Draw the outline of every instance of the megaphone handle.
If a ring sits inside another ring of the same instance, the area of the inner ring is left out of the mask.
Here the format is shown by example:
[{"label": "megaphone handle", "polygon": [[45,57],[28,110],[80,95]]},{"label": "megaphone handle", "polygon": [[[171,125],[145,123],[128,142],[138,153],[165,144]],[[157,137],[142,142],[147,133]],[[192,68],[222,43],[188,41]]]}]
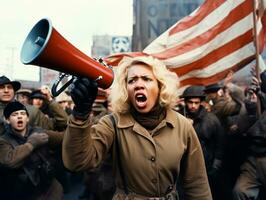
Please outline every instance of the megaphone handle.
[{"label": "megaphone handle", "polygon": [[61,93],[74,81],[75,77],[73,75],[72,77],[69,81],[64,84],[61,88],[57,90],[57,88],[62,79],[66,76],[68,75],[65,74],[61,74],[58,79],[53,85],[51,91],[52,95],[55,97],[59,95]]}]

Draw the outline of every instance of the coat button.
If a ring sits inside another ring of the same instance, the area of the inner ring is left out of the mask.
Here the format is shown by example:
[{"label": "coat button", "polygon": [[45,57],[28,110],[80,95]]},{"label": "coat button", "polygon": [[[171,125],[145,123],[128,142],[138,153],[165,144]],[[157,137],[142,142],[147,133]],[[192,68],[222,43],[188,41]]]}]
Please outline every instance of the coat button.
[{"label": "coat button", "polygon": [[155,178],[151,180],[153,184],[154,183],[157,183],[157,178],[156,180]]},{"label": "coat button", "polygon": [[153,162],[156,160],[155,157],[152,156],[150,160]]}]

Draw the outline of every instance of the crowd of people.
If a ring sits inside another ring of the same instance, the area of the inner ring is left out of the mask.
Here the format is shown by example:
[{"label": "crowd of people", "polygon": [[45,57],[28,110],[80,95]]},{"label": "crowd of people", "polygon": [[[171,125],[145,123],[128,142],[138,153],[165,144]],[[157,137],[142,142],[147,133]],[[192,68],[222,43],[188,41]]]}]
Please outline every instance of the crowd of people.
[{"label": "crowd of people", "polygon": [[254,75],[251,83],[242,88],[234,82],[232,72],[221,82],[205,86],[188,86],[180,95],[178,94],[179,82],[177,75],[169,71],[163,63],[150,56],[125,59],[118,66],[111,89],[105,90],[98,88],[97,81],[82,77],[76,78],[69,93],[63,92],[57,97],[52,96],[49,87],[43,86],[36,90],[21,87],[20,82],[11,80],[5,76],[0,76],[0,199],[54,199],[64,199],[64,195],[69,191],[68,174],[82,173],[84,189],[79,195],[79,199],[98,200],[125,200],[202,200],[237,200],[266,199],[266,127],[265,123],[266,107],[266,71],[262,72],[259,79]]}]

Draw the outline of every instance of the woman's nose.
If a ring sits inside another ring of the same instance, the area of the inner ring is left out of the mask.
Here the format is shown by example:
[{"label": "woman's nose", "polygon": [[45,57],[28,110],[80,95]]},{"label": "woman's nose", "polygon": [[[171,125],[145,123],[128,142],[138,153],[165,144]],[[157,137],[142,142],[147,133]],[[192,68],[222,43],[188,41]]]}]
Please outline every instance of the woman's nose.
[{"label": "woman's nose", "polygon": [[138,87],[143,87],[145,84],[143,80],[139,79],[138,79],[135,84],[137,88]]}]

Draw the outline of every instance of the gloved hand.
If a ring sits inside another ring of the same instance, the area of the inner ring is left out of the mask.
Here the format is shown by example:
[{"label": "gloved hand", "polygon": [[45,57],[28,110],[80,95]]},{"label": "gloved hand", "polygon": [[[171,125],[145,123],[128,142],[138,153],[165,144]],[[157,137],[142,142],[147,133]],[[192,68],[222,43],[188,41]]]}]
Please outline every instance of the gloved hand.
[{"label": "gloved hand", "polygon": [[261,91],[265,93],[266,93],[266,70],[265,70],[260,74],[261,82]]},{"label": "gloved hand", "polygon": [[45,133],[38,133],[36,132],[32,134],[28,137],[27,142],[32,144],[33,147],[36,148],[45,144],[48,143],[49,136]]},{"label": "gloved hand", "polygon": [[256,94],[259,94],[257,93],[261,90],[259,80],[254,76],[253,75],[251,85],[249,89]]},{"label": "gloved hand", "polygon": [[256,74],[256,69],[254,68],[252,68],[251,73],[252,78],[250,88],[249,86],[249,90],[250,90],[256,94],[256,96],[261,89],[260,86],[260,82],[257,77]]},{"label": "gloved hand", "polygon": [[92,108],[93,103],[96,98],[98,90],[97,83],[96,81],[91,80],[87,78],[77,78],[73,83],[72,88],[70,93],[73,101],[75,105],[73,109],[73,113],[72,113],[74,117],[79,119],[83,119],[83,120],[87,118]]}]

